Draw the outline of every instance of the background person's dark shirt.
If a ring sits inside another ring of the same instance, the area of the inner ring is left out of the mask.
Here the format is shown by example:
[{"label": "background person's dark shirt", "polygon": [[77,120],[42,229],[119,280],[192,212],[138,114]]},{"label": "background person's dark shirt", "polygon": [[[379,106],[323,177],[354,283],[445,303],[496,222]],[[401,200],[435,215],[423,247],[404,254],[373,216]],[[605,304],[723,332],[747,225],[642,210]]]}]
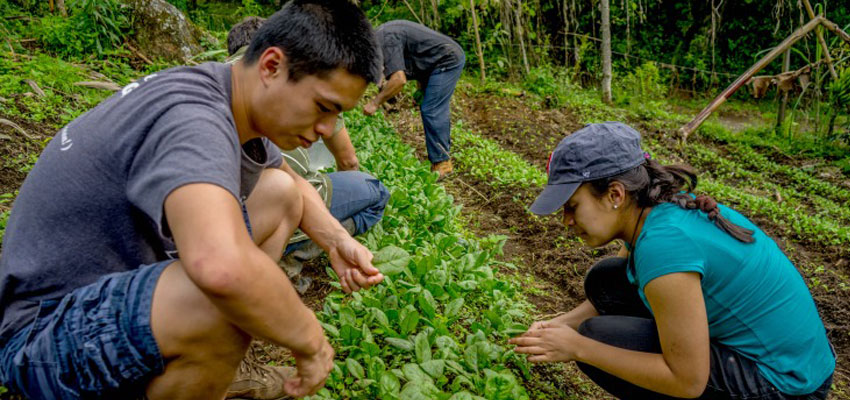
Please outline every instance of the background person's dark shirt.
[{"label": "background person's dark shirt", "polygon": [[382,24],[377,30],[377,36],[382,49],[384,60],[384,76],[388,77],[398,71],[403,70],[407,78],[425,83],[433,71],[439,68],[456,66],[463,58],[463,51],[459,44],[447,36],[419,24],[404,20],[397,20]]}]

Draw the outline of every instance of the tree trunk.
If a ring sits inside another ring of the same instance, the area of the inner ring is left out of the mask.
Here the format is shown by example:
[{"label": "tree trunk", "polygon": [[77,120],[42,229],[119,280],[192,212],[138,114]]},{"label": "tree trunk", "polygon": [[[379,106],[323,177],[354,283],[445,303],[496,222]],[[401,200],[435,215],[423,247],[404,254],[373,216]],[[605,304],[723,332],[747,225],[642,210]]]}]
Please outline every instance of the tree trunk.
[{"label": "tree trunk", "polygon": [[56,7],[59,12],[61,16],[65,17],[69,16],[65,5],[65,1],[63,0],[55,0]]},{"label": "tree trunk", "polygon": [[520,43],[520,47],[522,56],[525,73],[529,74],[530,72],[524,39],[523,26],[521,22],[522,14],[522,4],[521,0],[517,0],[517,8],[515,12],[516,20],[516,27]]},{"label": "tree trunk", "polygon": [[570,26],[569,22],[567,4],[567,0],[563,0],[562,3],[563,20],[564,26],[564,65],[565,67],[569,65],[569,40]]},{"label": "tree trunk", "polygon": [[441,24],[440,19],[437,2],[437,0],[431,0],[432,9],[433,13],[433,29],[438,30],[439,32],[440,24]]},{"label": "tree trunk", "polygon": [[486,79],[485,70],[485,66],[483,58],[483,53],[479,34],[477,13],[476,6],[474,0],[470,0],[471,11],[472,13],[473,24],[476,42],[476,51],[479,61],[481,82],[484,83]]},{"label": "tree trunk", "polygon": [[610,13],[610,7],[609,0],[601,0],[600,4],[601,20],[602,46],[601,44],[602,54],[602,69],[603,73],[602,86],[602,100],[608,104],[612,104],[611,82],[612,78],[611,51]]}]

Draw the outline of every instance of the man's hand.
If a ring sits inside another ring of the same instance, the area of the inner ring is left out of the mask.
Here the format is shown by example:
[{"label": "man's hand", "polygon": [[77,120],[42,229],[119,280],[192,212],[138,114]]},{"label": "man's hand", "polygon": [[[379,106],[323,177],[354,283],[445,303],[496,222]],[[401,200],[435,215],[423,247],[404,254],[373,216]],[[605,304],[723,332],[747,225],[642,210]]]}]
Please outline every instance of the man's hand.
[{"label": "man's hand", "polygon": [[378,106],[373,102],[375,101],[370,101],[363,106],[363,111],[365,115],[370,116],[374,114],[377,110]]},{"label": "man's hand", "polygon": [[341,241],[338,246],[332,247],[328,250],[328,254],[332,267],[338,276],[343,289],[347,293],[370,287],[382,282],[384,277],[372,264],[373,255],[367,248],[349,236],[348,238]]},{"label": "man's hand", "polygon": [[576,359],[575,350],[584,337],[572,328],[564,324],[541,321],[533,324],[527,332],[520,336],[509,340],[509,343],[517,345],[514,352],[524,354],[529,354],[528,361],[535,363],[548,362],[567,362]]},{"label": "man's hand", "polygon": [[337,160],[337,171],[359,171],[360,167],[359,160],[355,157],[343,160]]},{"label": "man's hand", "polygon": [[284,389],[288,395],[298,398],[314,394],[323,387],[328,376],[333,367],[334,350],[324,336],[322,346],[318,352],[312,355],[304,355],[293,353],[293,357],[296,359],[297,374],[284,383]]}]

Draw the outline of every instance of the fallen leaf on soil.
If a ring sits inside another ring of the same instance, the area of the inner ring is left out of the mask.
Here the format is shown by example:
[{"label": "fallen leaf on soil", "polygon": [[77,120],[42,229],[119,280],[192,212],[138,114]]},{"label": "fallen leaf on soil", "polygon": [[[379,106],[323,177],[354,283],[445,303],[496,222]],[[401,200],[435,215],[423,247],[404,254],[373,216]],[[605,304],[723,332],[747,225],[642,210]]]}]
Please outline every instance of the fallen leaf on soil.
[{"label": "fallen leaf on soil", "polygon": [[23,81],[28,84],[39,97],[45,97],[46,95],[42,89],[40,88],[36,82],[30,79],[24,79]]}]

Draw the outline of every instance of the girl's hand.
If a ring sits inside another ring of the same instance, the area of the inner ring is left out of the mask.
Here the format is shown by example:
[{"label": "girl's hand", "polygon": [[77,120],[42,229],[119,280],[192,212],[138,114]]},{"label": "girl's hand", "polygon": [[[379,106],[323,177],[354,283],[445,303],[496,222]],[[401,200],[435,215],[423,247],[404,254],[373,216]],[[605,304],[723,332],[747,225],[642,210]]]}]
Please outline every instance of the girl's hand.
[{"label": "girl's hand", "polygon": [[572,328],[566,325],[549,321],[540,321],[534,323],[527,332],[520,336],[509,340],[509,343],[517,345],[514,351],[521,354],[529,354],[528,361],[535,363],[550,362],[566,362],[575,360],[579,342],[585,338]]}]

